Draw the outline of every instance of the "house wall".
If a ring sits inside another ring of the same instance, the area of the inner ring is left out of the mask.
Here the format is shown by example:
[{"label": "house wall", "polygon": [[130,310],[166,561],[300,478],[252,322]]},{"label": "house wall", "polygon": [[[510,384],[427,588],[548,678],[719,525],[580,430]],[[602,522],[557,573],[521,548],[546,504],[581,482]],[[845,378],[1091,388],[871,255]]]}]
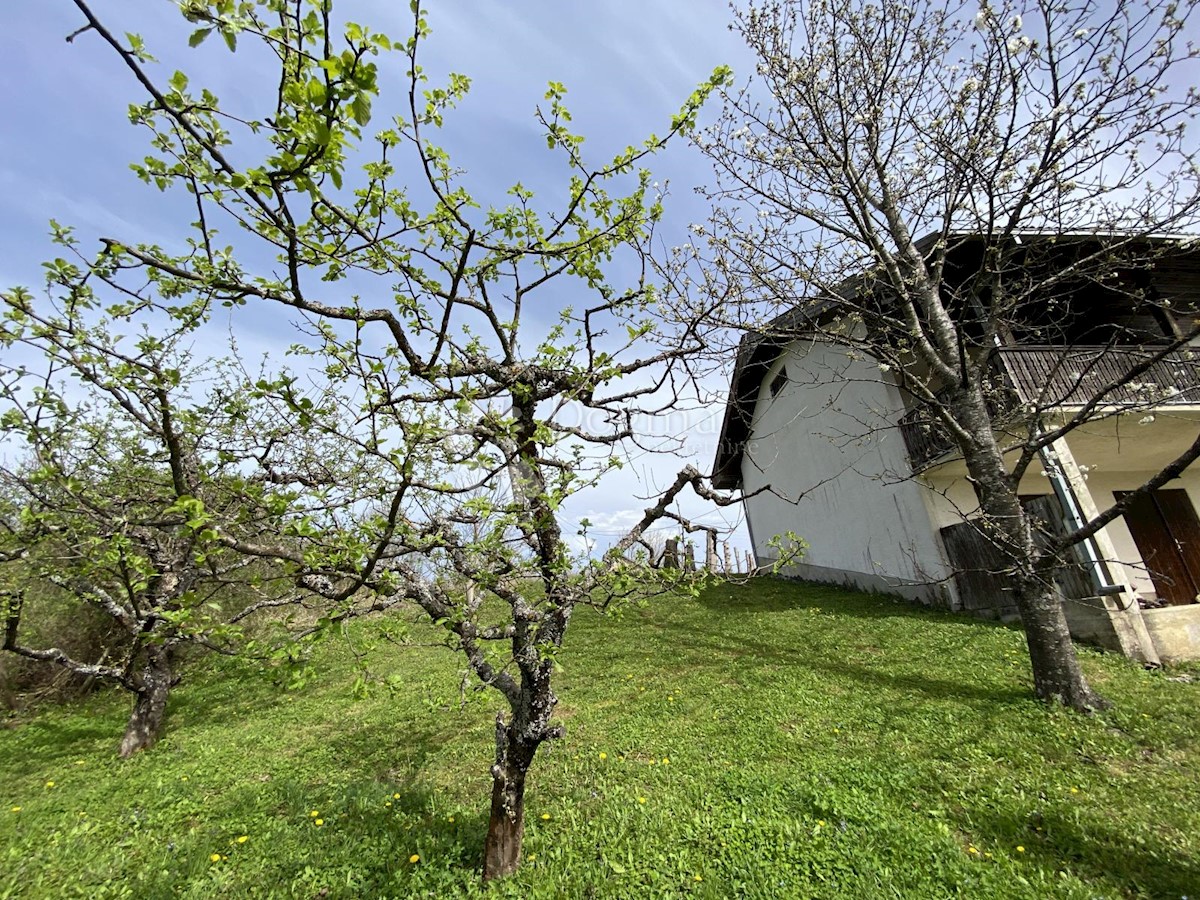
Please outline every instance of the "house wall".
[{"label": "house wall", "polygon": [[[1089,466],[1086,484],[1094,505],[1101,511],[1115,503],[1115,492],[1132,489],[1146,482],[1155,471],[1136,467],[1138,443],[1127,439],[1118,454],[1116,440],[1101,453],[1073,451],[1079,463]],[[1200,605],[1141,610],[1140,615],[1157,656],[1164,662],[1200,659]],[[1078,640],[1119,652],[1122,648],[1117,629],[1121,616],[1118,610],[1137,598],[1122,594],[1106,598],[1067,599],[1064,606],[1072,636]],[[939,530],[976,513],[978,505],[959,463],[951,463],[921,475],[931,488],[927,496],[932,521]],[[1118,580],[1122,574],[1138,595],[1149,598],[1157,593],[1141,562],[1141,555],[1123,518],[1118,518],[1105,528],[1119,564]],[[1195,508],[1200,512],[1200,467],[1192,467],[1167,485],[1168,489],[1185,489]],[[1049,493],[1050,484],[1036,464],[1020,485],[1021,494]],[[999,600],[995,613],[1004,619],[1012,611]]]},{"label": "house wall", "polygon": [[[950,604],[951,593],[945,581],[949,576],[936,532],[930,527],[923,487],[912,478],[902,437],[894,425],[904,407],[894,383],[872,360],[852,357],[845,349],[823,340],[799,340],[791,344],[768,370],[758,393],[751,432],[742,457],[743,490],[748,496],[768,484],[773,489],[745,501],[759,563],[773,561],[776,552],[767,545],[772,536],[794,531],[810,545],[801,562],[787,570],[803,577],[893,593],[930,603]],[[769,386],[786,367],[788,383],[773,397]]]},{"label": "house wall", "polygon": [[[977,514],[978,502],[961,466],[952,464],[923,474],[921,479],[930,486],[926,499],[935,530],[956,523]],[[1129,583],[1143,596],[1155,596],[1154,586],[1141,563],[1140,553],[1123,518],[1118,518],[1106,528]],[[1114,492],[1133,489],[1148,480],[1155,472],[1147,470],[1112,470],[1101,467],[1089,473],[1087,483],[1096,507],[1102,511],[1116,502]],[[1168,484],[1168,488],[1186,490],[1195,508],[1200,512],[1200,467],[1193,467]],[[1034,464],[1019,486],[1022,494],[1050,494],[1051,488],[1039,465]]]}]

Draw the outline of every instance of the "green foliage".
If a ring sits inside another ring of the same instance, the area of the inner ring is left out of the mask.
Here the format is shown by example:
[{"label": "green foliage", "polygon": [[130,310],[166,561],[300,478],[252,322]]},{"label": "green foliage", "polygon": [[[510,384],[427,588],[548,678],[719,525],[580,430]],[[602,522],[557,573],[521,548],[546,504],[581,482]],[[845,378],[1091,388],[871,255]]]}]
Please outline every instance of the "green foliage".
[{"label": "green foliage", "polygon": [[[110,759],[110,736],[123,714],[120,701],[99,696],[0,733],[0,855],[6,874],[4,897],[612,897],[825,897],[1120,898],[1181,897],[1200,883],[1198,686],[1097,652],[1082,653],[1089,676],[1117,701],[1117,711],[1088,718],[1046,708],[1032,698],[1019,631],[825,587],[760,580],[745,586],[714,586],[696,600],[664,598],[627,612],[619,625],[586,609],[578,611],[571,665],[558,678],[568,736],[541,759],[538,782],[527,797],[526,864],[516,876],[483,889],[476,869],[486,820],[477,798],[487,788],[494,698],[462,686],[451,656],[428,647],[428,625],[395,619],[397,645],[364,624],[313,652],[329,676],[298,691],[279,691],[235,661],[222,660],[178,690],[178,727],[156,751],[120,765]],[[401,695],[374,689],[350,703],[361,654],[368,645],[373,677],[403,684]]]},{"label": "green foliage", "polygon": [[[231,49],[253,46],[280,65],[261,91],[241,99],[235,114],[180,70],[166,77],[141,65],[141,45],[128,47],[96,28],[147,94],[128,114],[148,135],[148,151],[132,169],[157,190],[185,192],[196,211],[185,250],[106,239],[99,257],[48,264],[50,283],[93,304],[99,289],[120,299],[110,312],[140,324],[155,317],[204,321],[217,306],[265,305],[299,320],[305,336],[292,351],[305,365],[299,373],[266,373],[254,383],[251,408],[275,410],[296,432],[254,452],[227,452],[248,471],[272,466],[265,457],[295,439],[311,466],[297,474],[283,464],[270,469],[266,482],[303,488],[286,499],[274,541],[241,540],[214,514],[213,503],[173,473],[170,524],[209,554],[226,550],[282,560],[299,570],[296,583],[327,600],[314,628],[330,633],[349,616],[355,596],[382,607],[406,601],[418,604],[483,684],[501,692],[511,709],[496,764],[510,757],[521,777],[496,776],[517,790],[538,746],[558,736],[551,679],[574,606],[611,602],[610,564],[575,553],[558,520],[566,498],[597,483],[615,464],[615,448],[635,439],[634,421],[670,410],[692,372],[686,361],[706,347],[698,326],[653,334],[658,290],[649,283],[649,258],[663,199],[644,166],[668,141],[691,128],[697,108],[729,75],[720,69],[693,93],[666,132],[600,161],[587,158],[560,84],[551,84],[537,116],[566,188],[539,203],[520,183],[494,197],[474,195],[438,140],[446,117],[470,89],[461,73],[434,82],[418,63],[418,49],[430,31],[422,4],[414,0],[410,37],[398,43],[333,14],[330,0],[292,7],[273,0],[179,0],[195,47],[216,29]],[[721,502],[695,468],[688,467],[611,552],[620,557],[658,518],[679,519],[671,504],[685,488]],[[624,568],[617,585],[658,580],[648,567]],[[534,310],[561,308],[564,295],[573,301],[549,327]],[[138,587],[154,582],[152,563],[135,565]],[[155,618],[165,628],[188,624],[172,610]],[[350,692],[356,698],[370,687],[364,675]],[[18,318],[27,312],[16,294],[9,304]],[[398,98],[400,113],[379,113]],[[148,333],[142,352],[156,352]],[[223,237],[236,232],[237,252]]]}]

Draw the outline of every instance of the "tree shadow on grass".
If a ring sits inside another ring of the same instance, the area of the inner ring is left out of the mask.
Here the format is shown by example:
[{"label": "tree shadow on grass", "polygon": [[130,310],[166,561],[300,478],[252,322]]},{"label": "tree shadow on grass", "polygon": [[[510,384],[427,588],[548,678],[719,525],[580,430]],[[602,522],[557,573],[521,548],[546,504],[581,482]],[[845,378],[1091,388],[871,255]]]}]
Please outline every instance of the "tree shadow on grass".
[{"label": "tree shadow on grass", "polygon": [[69,715],[44,713],[33,720],[18,724],[13,730],[14,745],[10,761],[18,764],[23,771],[27,767],[31,758],[36,758],[38,765],[48,766],[62,759],[90,755],[95,752],[98,744],[109,745],[114,758],[124,730],[128,709],[123,714],[107,709],[103,715],[86,716],[77,711]]},{"label": "tree shadow on grass", "polygon": [[689,640],[678,642],[676,652],[681,659],[691,655],[696,659],[710,662],[732,653],[756,663],[763,661],[810,669],[832,678],[847,678],[869,687],[920,693],[932,698],[993,705],[1025,702],[1033,698],[1031,692],[1016,687],[1004,688],[970,684],[924,675],[890,672],[882,668],[859,665],[838,654],[818,651],[813,648],[787,648],[775,643],[760,642],[718,627],[707,629],[685,623],[676,622],[671,625],[671,632],[686,634]]},{"label": "tree shadow on grass", "polygon": [[1020,631],[1019,622],[1005,622],[918,603],[882,594],[874,594],[830,584],[764,576],[745,584],[716,584],[704,590],[696,602],[716,613],[760,613],[783,612],[801,609],[835,609],[839,615],[855,618],[872,619],[903,618]]},{"label": "tree shadow on grass", "polygon": [[277,707],[285,703],[292,692],[262,676],[234,672],[226,674],[207,674],[193,678],[186,676],[171,692],[168,704],[166,727],[168,732],[175,727],[192,727],[209,725],[227,720],[231,709],[245,707],[251,703],[257,713]]},{"label": "tree shadow on grass", "polygon": [[1025,848],[1020,856],[1049,870],[1062,870],[1073,874],[1091,885],[1101,883],[1124,896],[1171,898],[1195,897],[1200,886],[1200,860],[1159,844],[1139,839],[1114,818],[1099,819],[1099,812],[1085,817],[1070,816],[1059,810],[1043,809],[1022,818],[1016,815],[988,817],[975,814],[969,830],[978,839],[1007,849],[1010,855],[1017,846]]}]

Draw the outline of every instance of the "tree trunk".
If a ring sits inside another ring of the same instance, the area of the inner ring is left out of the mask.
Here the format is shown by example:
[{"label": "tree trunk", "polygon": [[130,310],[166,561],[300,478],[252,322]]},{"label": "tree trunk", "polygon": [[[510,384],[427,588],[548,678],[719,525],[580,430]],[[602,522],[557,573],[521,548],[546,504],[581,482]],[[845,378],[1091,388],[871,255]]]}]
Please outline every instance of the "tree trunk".
[{"label": "tree trunk", "polygon": [[492,768],[493,786],[490,816],[484,854],[483,879],[487,881],[509,875],[516,871],[520,864],[524,827],[524,798],[526,775],[537,749],[537,744],[529,744],[517,738],[514,727],[505,727],[502,719],[497,719],[497,758]]},{"label": "tree trunk", "polygon": [[127,758],[140,751],[151,748],[160,737],[164,726],[169,692],[174,677],[167,648],[156,647],[149,650],[147,661],[134,687],[136,698],[119,750],[120,758]]},{"label": "tree trunk", "polygon": [[1016,487],[1007,471],[1003,455],[996,443],[981,387],[977,382],[969,386],[955,408],[956,419],[974,439],[974,446],[963,447],[965,461],[982,511],[992,524],[999,548],[1011,561],[1016,602],[1027,640],[1036,695],[1046,702],[1056,702],[1083,713],[1109,705],[1087,685],[1071,640],[1061,598],[1051,579],[1038,570],[1040,555],[1034,540],[1030,515],[1020,503]]},{"label": "tree trunk", "polygon": [[1035,578],[1017,578],[1016,597],[1029,651],[1036,696],[1043,701],[1058,703],[1083,713],[1108,707],[1109,703],[1091,689],[1082,671],[1072,643],[1061,597],[1051,580]]}]

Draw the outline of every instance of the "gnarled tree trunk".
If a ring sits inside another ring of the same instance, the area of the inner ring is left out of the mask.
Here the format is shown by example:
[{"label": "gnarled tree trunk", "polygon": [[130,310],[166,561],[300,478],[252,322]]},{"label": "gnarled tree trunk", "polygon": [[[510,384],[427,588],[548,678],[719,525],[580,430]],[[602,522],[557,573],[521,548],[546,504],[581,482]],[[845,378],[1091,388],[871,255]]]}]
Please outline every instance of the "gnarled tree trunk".
[{"label": "gnarled tree trunk", "polygon": [[152,747],[160,737],[164,726],[169,692],[174,680],[169,647],[152,647],[147,650],[146,662],[133,685],[136,698],[119,750],[120,757],[127,758],[138,752]]}]

